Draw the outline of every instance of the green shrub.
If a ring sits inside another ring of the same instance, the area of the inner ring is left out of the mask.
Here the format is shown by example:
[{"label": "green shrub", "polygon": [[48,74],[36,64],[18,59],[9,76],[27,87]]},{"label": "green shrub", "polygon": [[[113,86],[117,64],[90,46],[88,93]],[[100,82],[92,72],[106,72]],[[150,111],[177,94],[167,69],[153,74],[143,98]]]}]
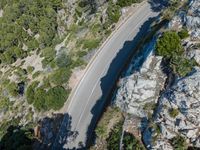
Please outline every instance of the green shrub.
[{"label": "green shrub", "polygon": [[43,87],[45,86],[38,87],[39,82],[35,81],[35,82],[28,86],[26,93],[27,102],[30,104],[33,104],[34,108],[39,111],[45,111],[50,109],[57,110],[61,108],[64,104],[68,97],[70,91],[69,90],[65,90],[63,87],[59,86],[53,87],[54,88],[49,87],[47,88],[51,88],[48,90]]},{"label": "green shrub", "polygon": [[18,67],[14,73],[16,75],[20,77],[23,77],[27,75],[27,71],[26,70],[19,67]]},{"label": "green shrub", "polygon": [[28,66],[27,69],[28,73],[32,73],[34,71],[34,67],[32,66]]},{"label": "green shrub", "polygon": [[185,138],[179,135],[175,137],[170,140],[171,145],[173,146],[174,150],[187,150],[188,144],[187,146],[186,139]]},{"label": "green shrub", "polygon": [[122,132],[122,127],[123,123],[122,121],[118,123],[114,126],[114,127],[109,136],[107,140],[107,148],[110,150],[118,150],[120,146],[120,140]]},{"label": "green shrub", "polygon": [[183,49],[181,45],[181,41],[180,38],[177,33],[172,31],[167,31],[169,32],[164,32],[164,33],[158,40],[156,46],[156,52],[157,54],[166,58],[170,58],[174,56],[179,56],[183,54]]},{"label": "green shrub", "polygon": [[183,57],[176,57],[178,58],[174,58],[171,60],[170,67],[174,70],[172,71],[182,77],[186,76],[188,73],[192,71],[193,67],[197,65],[196,61],[193,59],[191,59],[189,60]]},{"label": "green shrub", "polygon": [[177,118],[175,117],[179,114],[179,110],[174,108],[173,108],[169,110],[169,113],[170,117],[175,118]]},{"label": "green shrub", "polygon": [[196,62],[194,59],[188,60],[188,59],[184,57],[184,51],[181,44],[181,40],[177,33],[172,31],[167,31],[169,32],[165,32],[158,40],[156,46],[156,53],[159,55],[164,57],[164,58],[169,60],[170,66],[175,74],[179,75],[181,77],[185,76],[190,72],[191,72],[194,66],[198,64]]},{"label": "green shrub", "polygon": [[125,132],[123,139],[123,149],[126,150],[145,150],[144,146],[143,145],[140,141],[135,138],[135,136],[130,133]]},{"label": "green shrub", "polygon": [[178,33],[178,34],[181,39],[185,39],[185,38],[189,37],[189,34],[187,29],[183,29],[179,32]]},{"label": "green shrub", "polygon": [[58,69],[53,73],[49,76],[51,77],[49,78],[52,83],[56,85],[61,85],[67,82],[68,82],[69,78],[70,78],[71,72],[70,68],[61,68],[59,69]]},{"label": "green shrub", "polygon": [[117,5],[121,6],[119,7],[124,7],[129,6],[134,3],[138,3],[142,1],[140,0],[118,0],[117,3]]},{"label": "green shrub", "polygon": [[15,82],[12,82],[8,84],[6,88],[7,88],[8,91],[11,96],[16,97],[18,94],[18,87]]},{"label": "green shrub", "polygon": [[33,80],[34,79],[40,75],[41,73],[41,71],[38,71],[36,72],[32,75]]},{"label": "green shrub", "polygon": [[46,104],[48,109],[59,110],[64,104],[68,97],[69,91],[66,91],[63,87],[59,86],[55,87],[54,87],[49,90],[48,91],[46,95],[45,104]]},{"label": "green shrub", "polygon": [[29,85],[26,91],[26,98],[28,103],[31,104],[35,101],[34,100],[35,91],[39,83],[38,81],[34,81],[31,85]]},{"label": "green shrub", "polygon": [[95,132],[98,137],[101,137],[106,134],[106,130],[107,130],[105,126],[106,125],[100,125],[96,127]]},{"label": "green shrub", "polygon": [[72,61],[70,57],[71,56],[69,56],[64,52],[62,52],[57,56],[56,61],[56,65],[60,68],[62,68],[67,67],[71,65]]},{"label": "green shrub", "polygon": [[98,47],[100,42],[100,40],[98,39],[87,39],[82,41],[83,47],[83,49],[86,49],[91,50]]},{"label": "green shrub", "polygon": [[53,61],[54,61],[54,59],[56,56],[56,52],[53,48],[49,47],[45,47],[47,48],[42,49],[42,54],[41,52],[42,55],[41,56],[45,58],[42,60],[42,64],[43,68],[44,68]]},{"label": "green shrub", "polygon": [[121,15],[120,11],[120,7],[117,5],[110,2],[108,8],[107,7],[108,20],[111,21],[111,25],[113,23],[119,22],[118,21]]},{"label": "green shrub", "polygon": [[47,110],[47,107],[45,103],[46,101],[46,92],[43,88],[39,87],[40,88],[36,88],[34,94],[34,100],[33,105],[36,109],[36,110],[40,111]]},{"label": "green shrub", "polygon": [[76,54],[80,57],[84,57],[83,56],[87,55],[87,51],[81,51],[77,52],[79,54]]},{"label": "green shrub", "polygon": [[4,97],[0,97],[0,110],[4,109],[8,109],[9,108],[10,102],[8,98]]}]

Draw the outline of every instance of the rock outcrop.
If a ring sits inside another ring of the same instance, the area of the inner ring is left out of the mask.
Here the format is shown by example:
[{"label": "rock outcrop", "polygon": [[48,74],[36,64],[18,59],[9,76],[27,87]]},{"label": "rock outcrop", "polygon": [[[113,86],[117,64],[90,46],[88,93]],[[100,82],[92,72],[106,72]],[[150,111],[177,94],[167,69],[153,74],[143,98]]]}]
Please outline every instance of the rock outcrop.
[{"label": "rock outcrop", "polygon": [[188,29],[192,39],[195,40],[199,40],[200,38],[200,1],[198,0],[191,0],[189,4],[189,8],[187,12],[183,11],[179,12],[178,15],[175,16],[169,24],[169,28],[174,28],[178,29],[183,27],[184,25]]},{"label": "rock outcrop", "polygon": [[[117,93],[115,102],[118,107],[119,107],[125,112],[142,117],[146,115],[144,111],[143,112],[143,108],[147,103],[154,102],[155,104],[155,101],[158,97],[161,90],[164,84],[165,78],[165,76],[161,70],[160,66],[162,58],[163,57],[158,57],[154,56],[153,51],[155,42],[149,45],[149,46],[144,49],[146,49],[145,53],[143,50],[143,55],[139,56],[138,59],[137,59],[132,62],[128,72],[134,72],[129,75],[121,79],[119,85],[120,83],[120,88],[119,88]],[[138,68],[138,65],[142,65],[141,68]]]},{"label": "rock outcrop", "polygon": [[146,141],[146,145],[152,146],[152,148],[158,148],[165,149],[166,145],[169,145],[169,140],[178,135],[180,135],[186,138],[188,143],[192,143],[196,147],[200,147],[200,98],[199,100],[200,94],[200,68],[195,68],[195,70],[190,76],[183,78],[179,79],[172,87],[163,94],[160,100],[155,114],[154,123],[159,125],[160,130],[161,134],[155,142],[154,140],[154,145],[152,144],[152,140],[149,139],[153,138],[155,134],[154,130],[149,130],[149,129],[144,132],[144,135],[148,134],[152,136]]},{"label": "rock outcrop", "polygon": [[195,39],[200,39],[200,1],[198,0],[191,0],[190,4],[189,5],[189,9],[186,16],[185,15],[185,20],[184,20],[188,29],[191,31],[191,36]]}]

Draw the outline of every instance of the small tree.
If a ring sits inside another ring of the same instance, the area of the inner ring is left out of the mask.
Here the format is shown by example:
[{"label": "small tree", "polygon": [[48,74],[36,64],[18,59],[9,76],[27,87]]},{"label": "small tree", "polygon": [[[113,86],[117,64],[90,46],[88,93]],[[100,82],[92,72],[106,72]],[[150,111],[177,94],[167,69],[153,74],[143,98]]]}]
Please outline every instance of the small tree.
[{"label": "small tree", "polygon": [[173,108],[169,110],[169,113],[170,117],[174,118],[179,114],[179,110],[174,108]]},{"label": "small tree", "polygon": [[174,55],[178,56],[182,55],[183,51],[181,44],[181,42],[180,38],[177,33],[172,31],[167,31],[169,32],[165,32],[162,36],[162,37],[158,39],[158,41],[156,45],[156,53],[161,56],[163,56],[167,58],[170,58],[174,56]]},{"label": "small tree", "polygon": [[187,29],[183,29],[179,32],[178,33],[178,34],[181,39],[185,39],[185,38],[189,37],[189,34]]},{"label": "small tree", "polygon": [[187,150],[188,144],[187,146],[186,139],[185,138],[179,135],[175,137],[170,140],[171,145],[172,145],[175,150]]},{"label": "small tree", "polygon": [[61,108],[64,104],[67,99],[69,92],[70,91],[66,91],[63,87],[59,86],[55,87],[54,87],[49,90],[48,91],[46,95],[46,97],[45,102],[49,110],[50,109],[57,110]]}]

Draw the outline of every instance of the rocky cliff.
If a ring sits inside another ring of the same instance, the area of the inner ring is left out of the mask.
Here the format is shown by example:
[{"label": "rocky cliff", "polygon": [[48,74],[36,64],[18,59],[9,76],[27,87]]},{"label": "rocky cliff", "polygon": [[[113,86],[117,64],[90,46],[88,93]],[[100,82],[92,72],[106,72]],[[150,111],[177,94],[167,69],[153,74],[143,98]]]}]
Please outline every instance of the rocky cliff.
[{"label": "rocky cliff", "polygon": [[[168,150],[176,148],[177,140],[183,149],[189,146],[200,148],[200,97],[200,67],[197,66],[200,64],[200,0],[191,0],[188,5],[188,9],[184,9],[177,13],[177,15],[169,22],[167,30],[174,30],[178,32],[183,29],[187,30],[189,35],[188,37],[181,40],[182,45],[184,50],[184,54],[187,59],[194,59],[197,63],[192,72],[190,72],[186,77],[179,77],[177,76],[173,84],[164,89],[163,88],[166,81],[167,75],[163,73],[163,68],[167,67],[161,64],[162,58],[154,55],[154,46],[152,46],[152,42],[142,50],[144,55],[139,55],[146,59],[142,62],[136,60],[131,63],[128,71],[130,74],[121,79],[119,88],[116,95],[115,104],[124,111],[132,115],[141,117],[141,123],[137,123],[141,127],[141,131],[144,143],[148,149],[157,149]],[[145,54],[146,51],[150,48],[151,53]],[[151,111],[152,116],[148,116]],[[153,107],[149,106],[153,103]],[[138,63],[141,66],[138,68]]]}]

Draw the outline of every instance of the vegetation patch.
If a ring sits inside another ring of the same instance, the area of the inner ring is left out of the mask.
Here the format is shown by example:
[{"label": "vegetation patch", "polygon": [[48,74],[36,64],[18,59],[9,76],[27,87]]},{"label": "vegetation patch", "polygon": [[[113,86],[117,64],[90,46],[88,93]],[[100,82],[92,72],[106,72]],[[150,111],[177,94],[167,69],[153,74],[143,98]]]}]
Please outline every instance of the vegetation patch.
[{"label": "vegetation patch", "polygon": [[182,29],[182,30],[178,32],[178,34],[181,39],[185,39],[185,38],[189,37],[189,34],[187,29],[186,28]]},{"label": "vegetation patch", "polygon": [[122,133],[122,131],[123,121],[121,121],[117,123],[114,127],[110,133],[109,137],[107,139],[107,148],[110,150],[118,150],[120,147],[120,141]]},{"label": "vegetation patch", "polygon": [[15,149],[20,150],[30,150],[32,149],[33,139],[33,130],[21,128],[21,127],[14,126],[10,126],[7,130],[6,134],[3,136],[0,142],[0,149],[13,150]]},{"label": "vegetation patch", "polygon": [[175,118],[177,118],[175,117],[179,114],[179,110],[174,108],[173,108],[169,110],[169,113],[170,117]]},{"label": "vegetation patch", "polygon": [[[25,1],[21,0],[19,1],[5,1],[1,6],[4,11],[4,15],[0,19],[0,33],[2,37],[0,40],[0,59],[2,63],[11,63],[15,62],[19,58],[24,58],[26,51],[22,50],[24,44],[27,46],[29,51],[37,49],[40,44],[43,47],[49,46],[53,44],[53,39],[55,38],[57,30],[57,26],[58,26],[56,18],[56,10],[61,8],[62,5],[60,0],[55,1]],[[39,33],[39,40],[33,37]]]},{"label": "vegetation patch", "polygon": [[119,7],[124,7],[129,6],[134,3],[138,3],[142,1],[143,0],[118,0],[117,3],[117,5],[121,6]]},{"label": "vegetation patch", "polygon": [[110,2],[108,8],[107,9],[108,19],[110,22],[110,24],[118,22],[119,19],[121,15],[120,10],[120,6],[119,6],[115,4]]},{"label": "vegetation patch", "polygon": [[179,35],[176,32],[172,31],[166,31],[168,32],[164,32],[162,36],[158,39],[156,46],[156,54],[164,57],[164,59],[169,60],[170,67],[172,68],[173,72],[181,77],[187,76],[186,75],[190,72],[191,72],[194,66],[197,65],[197,64],[194,59],[190,60],[186,59],[184,55],[184,50],[181,44],[181,40]]},{"label": "vegetation patch", "polygon": [[179,135],[177,135],[177,136],[171,139],[170,142],[174,149],[177,150],[187,150],[188,144],[187,146],[186,139],[185,138]]},{"label": "vegetation patch", "polygon": [[137,139],[136,138],[135,136],[130,133],[125,132],[124,134],[123,141],[123,149],[126,150],[145,150],[145,148],[143,144]]},{"label": "vegetation patch", "polygon": [[122,121],[122,114],[119,109],[120,108],[116,108],[108,107],[106,111],[104,113],[102,117],[98,123],[96,128],[95,131],[96,134],[98,138],[105,139],[109,136],[109,134],[115,123],[120,121],[121,119]]},{"label": "vegetation patch", "polygon": [[26,94],[27,100],[29,104],[33,104],[33,105],[36,109],[36,110],[40,111],[44,111],[52,109],[55,110],[59,110],[64,104],[68,97],[70,91],[69,90],[65,90],[62,86],[56,86],[47,90],[41,87],[37,87],[39,83],[37,82],[33,82],[28,88],[26,92]]}]

